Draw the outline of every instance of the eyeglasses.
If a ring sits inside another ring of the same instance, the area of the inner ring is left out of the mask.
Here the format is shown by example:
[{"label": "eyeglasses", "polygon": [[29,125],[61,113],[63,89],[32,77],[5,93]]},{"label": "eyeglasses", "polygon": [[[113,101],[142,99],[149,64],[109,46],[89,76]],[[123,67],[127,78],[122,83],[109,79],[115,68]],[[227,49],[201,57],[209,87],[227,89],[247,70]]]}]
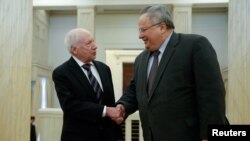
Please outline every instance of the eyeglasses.
[{"label": "eyeglasses", "polygon": [[139,34],[143,33],[149,29],[162,23],[160,22],[161,23],[157,23],[145,28],[139,28]]}]

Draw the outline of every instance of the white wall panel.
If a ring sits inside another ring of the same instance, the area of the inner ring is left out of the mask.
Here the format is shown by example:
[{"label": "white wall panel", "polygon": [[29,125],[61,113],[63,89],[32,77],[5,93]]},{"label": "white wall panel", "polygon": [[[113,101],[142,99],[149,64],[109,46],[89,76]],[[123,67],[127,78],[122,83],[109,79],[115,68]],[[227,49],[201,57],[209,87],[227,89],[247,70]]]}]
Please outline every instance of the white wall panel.
[{"label": "white wall panel", "polygon": [[[49,39],[48,37],[49,43],[49,66],[53,67],[51,68],[53,69],[55,68],[64,62],[69,59],[70,55],[64,42],[64,39],[67,32],[73,28],[76,28],[76,22],[77,24],[76,15],[53,15],[49,17],[51,18],[50,19],[49,26],[50,24],[49,31]],[[59,104],[57,96],[55,91],[53,91],[52,96],[52,103],[53,107],[60,107]]]},{"label": "white wall panel", "polygon": [[228,30],[227,32],[228,27],[228,23],[227,12],[199,12],[201,13],[196,12],[198,13],[193,13],[192,20],[192,33],[194,33],[202,35],[208,38],[208,39],[211,43],[215,49],[217,54],[218,59],[221,67],[221,69],[227,68],[228,64]]},{"label": "white wall panel", "polygon": [[110,49],[143,49],[144,47],[143,43],[139,39],[138,31],[137,22],[139,15],[140,14],[100,14],[96,16],[96,41],[99,48],[98,49],[98,55],[97,59],[102,60],[100,61],[105,61],[105,50]]},{"label": "white wall panel", "polygon": [[76,19],[76,15],[54,15],[50,16],[50,21],[49,26],[50,24],[49,31],[49,65],[53,67],[54,68],[61,64],[65,61],[69,59],[70,55],[64,42],[64,39],[67,32],[73,28],[76,28],[76,24],[77,20]]}]

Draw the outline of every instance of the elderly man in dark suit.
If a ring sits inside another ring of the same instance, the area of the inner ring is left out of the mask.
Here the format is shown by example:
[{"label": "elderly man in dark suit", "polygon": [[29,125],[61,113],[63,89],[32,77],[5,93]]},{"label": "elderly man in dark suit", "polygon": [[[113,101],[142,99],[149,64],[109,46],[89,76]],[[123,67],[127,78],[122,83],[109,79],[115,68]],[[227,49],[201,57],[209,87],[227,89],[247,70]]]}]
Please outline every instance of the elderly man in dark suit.
[{"label": "elderly man in dark suit", "polygon": [[170,13],[164,6],[157,5],[147,7],[141,11],[141,15],[138,22],[139,30],[139,37],[144,43],[146,48],[136,59],[134,65],[134,76],[127,90],[117,103],[117,107],[119,107],[122,112],[121,116],[129,115],[139,109],[139,111],[143,133],[144,141],[196,141],[207,140],[207,127],[211,124],[226,124],[225,109],[225,91],[220,70],[215,51],[209,41],[203,36],[191,34],[179,34],[174,32],[174,25]]},{"label": "elderly man in dark suit", "polygon": [[112,120],[119,116],[119,112],[114,108],[115,102],[113,86],[110,68],[103,63],[95,60],[97,47],[90,32],[84,29],[77,28],[72,30],[67,34],[65,39],[68,49],[72,56],[70,59],[58,67],[53,72],[53,79],[60,104],[64,114],[63,117],[63,127],[61,137],[61,141],[115,141],[123,137],[116,135],[121,135],[118,125]]}]

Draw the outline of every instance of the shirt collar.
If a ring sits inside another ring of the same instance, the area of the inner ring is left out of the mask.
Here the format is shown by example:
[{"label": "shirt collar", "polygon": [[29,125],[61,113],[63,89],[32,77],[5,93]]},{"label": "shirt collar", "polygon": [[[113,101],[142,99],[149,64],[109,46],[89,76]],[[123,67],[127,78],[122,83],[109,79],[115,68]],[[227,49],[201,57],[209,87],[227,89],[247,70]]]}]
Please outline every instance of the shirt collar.
[{"label": "shirt collar", "polygon": [[[81,68],[84,64],[87,64],[85,63],[84,63],[74,56],[72,56],[73,58]],[[89,61],[89,64],[93,65],[93,64],[92,60],[90,63]]]},{"label": "shirt collar", "polygon": [[166,47],[168,44],[173,32],[171,32],[167,38],[165,40],[161,46],[160,46],[159,50],[162,54],[164,52]]}]

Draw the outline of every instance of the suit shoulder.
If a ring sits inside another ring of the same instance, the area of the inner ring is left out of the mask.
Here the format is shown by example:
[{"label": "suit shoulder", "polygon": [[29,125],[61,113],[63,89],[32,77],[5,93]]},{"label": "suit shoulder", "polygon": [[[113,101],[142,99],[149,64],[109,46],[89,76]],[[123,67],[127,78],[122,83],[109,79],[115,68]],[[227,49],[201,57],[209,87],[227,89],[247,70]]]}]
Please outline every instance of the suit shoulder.
[{"label": "suit shoulder", "polygon": [[67,62],[65,62],[61,64],[54,69],[55,70],[57,70],[65,67],[66,65],[67,67]]},{"label": "suit shoulder", "polygon": [[108,67],[109,66],[104,63],[100,61],[94,60],[96,61],[93,61],[95,64],[104,66]]},{"label": "suit shoulder", "polygon": [[103,65],[108,66],[106,64],[100,61],[96,60],[93,61],[93,62],[99,65]]},{"label": "suit shoulder", "polygon": [[136,60],[140,60],[143,56],[147,54],[148,51],[146,50],[142,51],[136,58]]},{"label": "suit shoulder", "polygon": [[99,67],[103,68],[110,69],[108,65],[100,61],[94,60],[96,61],[93,61],[94,64]]},{"label": "suit shoulder", "polygon": [[179,33],[179,37],[182,39],[190,41],[193,41],[191,40],[196,41],[202,39],[208,40],[207,39],[205,36],[197,34],[187,34]]},{"label": "suit shoulder", "polygon": [[69,62],[67,61],[58,66],[53,70],[53,74],[57,72],[64,71],[66,70]]}]

